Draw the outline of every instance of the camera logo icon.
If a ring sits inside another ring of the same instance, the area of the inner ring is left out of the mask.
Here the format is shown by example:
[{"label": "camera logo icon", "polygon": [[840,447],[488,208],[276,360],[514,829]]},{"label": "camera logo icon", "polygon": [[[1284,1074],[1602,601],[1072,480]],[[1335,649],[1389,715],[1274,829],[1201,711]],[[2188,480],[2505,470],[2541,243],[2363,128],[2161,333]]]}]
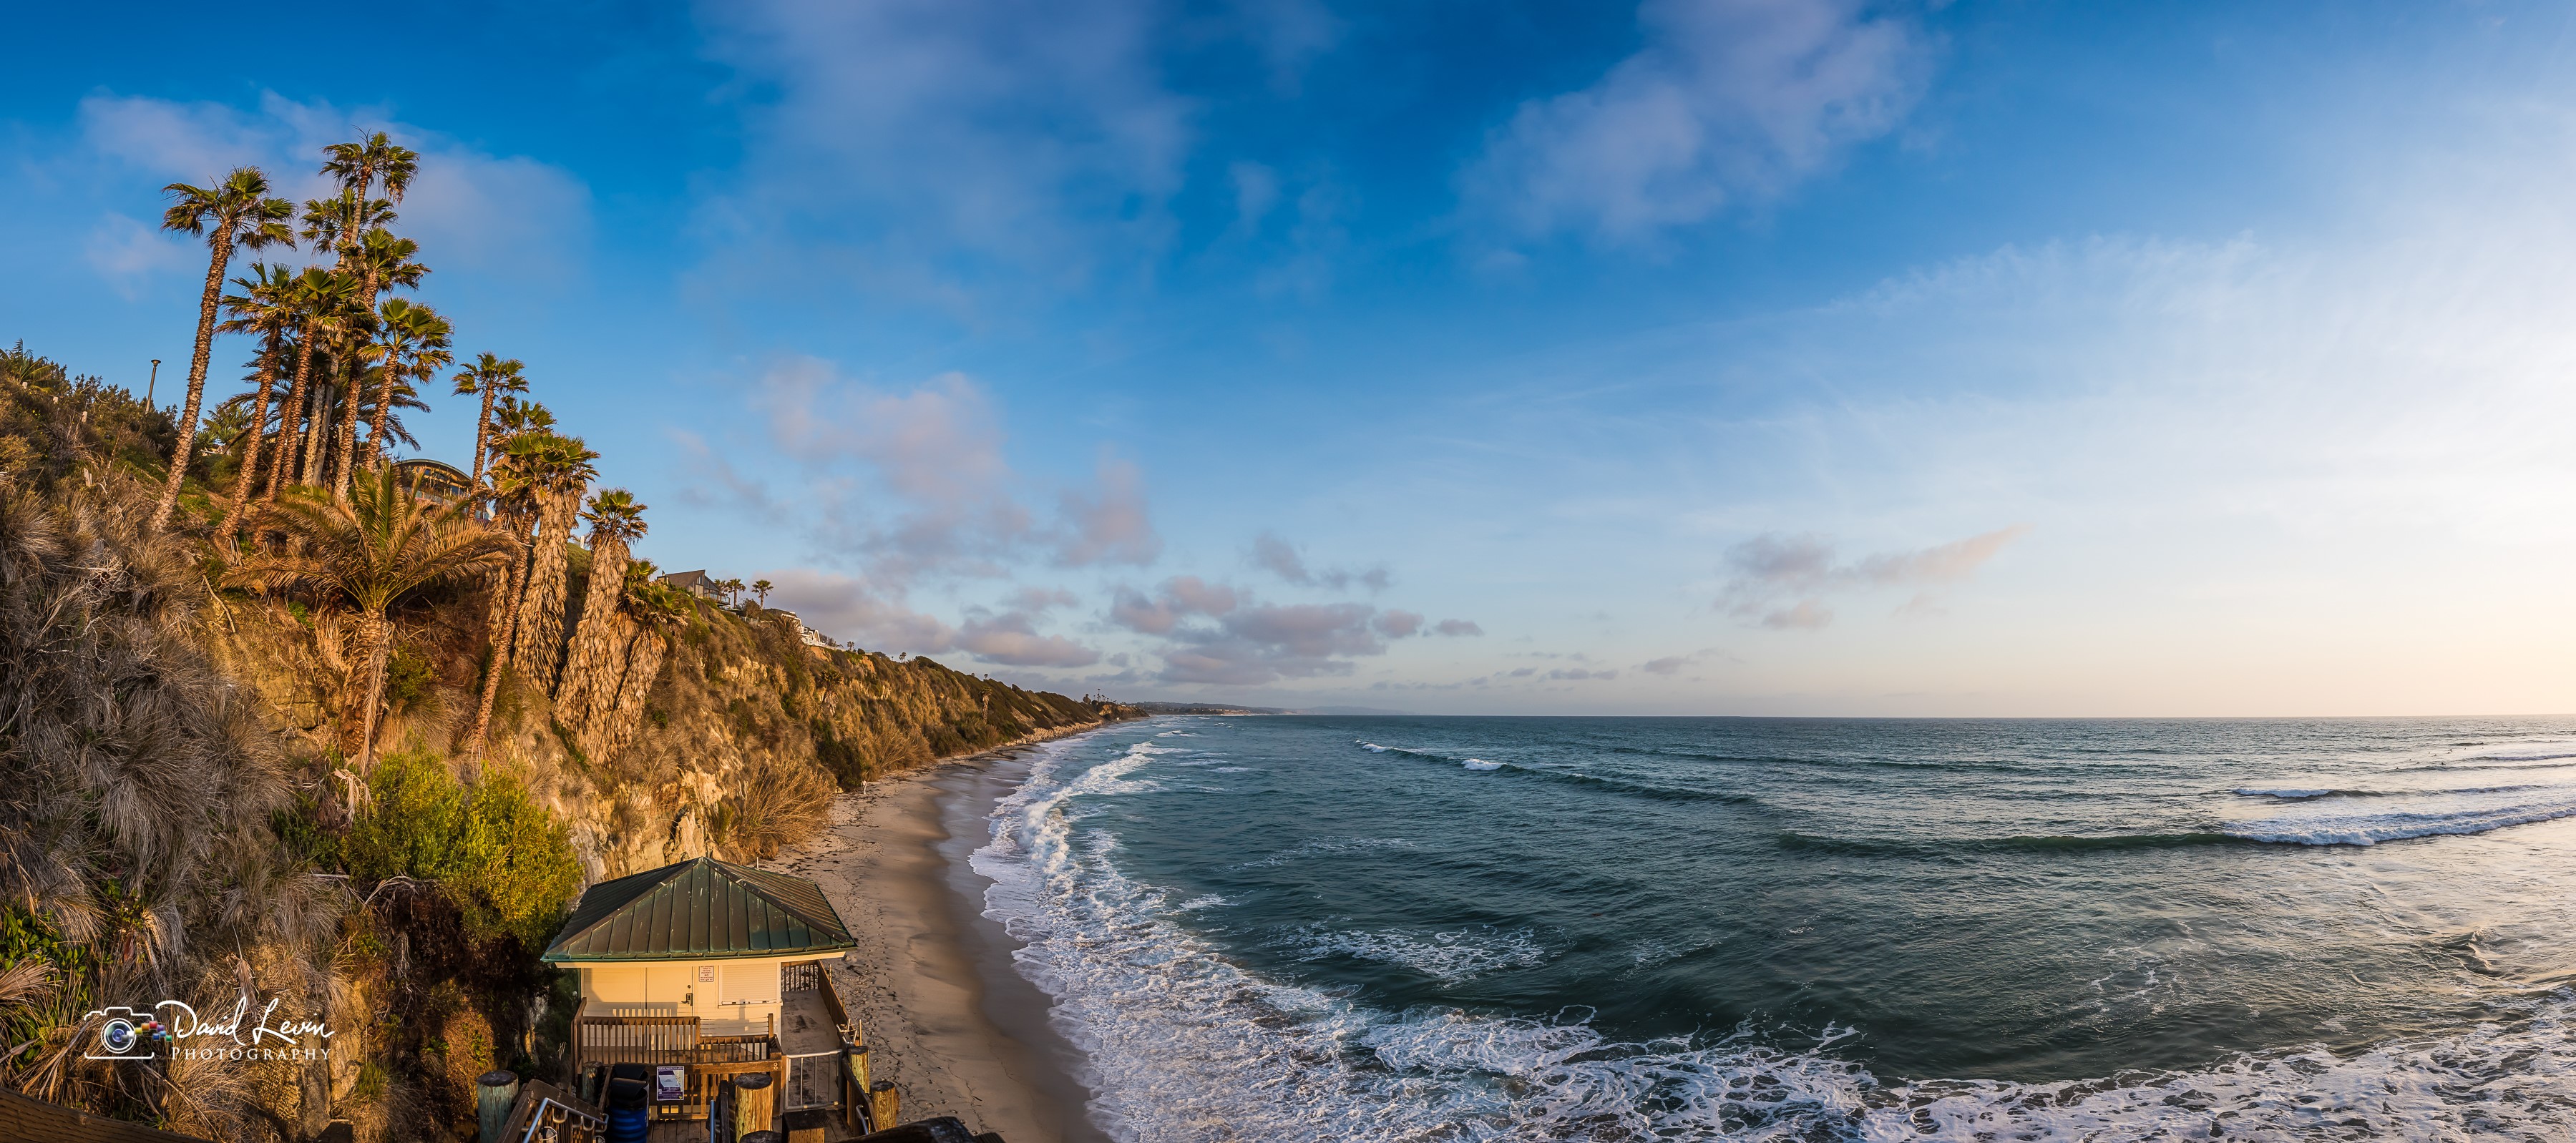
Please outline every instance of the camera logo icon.
[{"label": "camera logo icon", "polygon": [[89,1014],[103,1018],[91,1048],[84,1053],[85,1058],[96,1060],[137,1060],[150,1058],[158,1045],[171,1039],[169,1029],[149,1011],[140,1012],[126,1007],[111,1007]]}]

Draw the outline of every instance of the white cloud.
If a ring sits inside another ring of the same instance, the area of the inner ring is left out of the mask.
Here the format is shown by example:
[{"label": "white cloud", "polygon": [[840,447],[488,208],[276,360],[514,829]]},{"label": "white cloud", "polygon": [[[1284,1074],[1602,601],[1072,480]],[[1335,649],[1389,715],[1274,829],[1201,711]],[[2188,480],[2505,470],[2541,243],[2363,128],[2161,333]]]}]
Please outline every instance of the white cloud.
[{"label": "white cloud", "polygon": [[1171,635],[1184,621],[1194,616],[1221,617],[1233,611],[1241,600],[1237,591],[1230,586],[1209,583],[1196,576],[1184,575],[1171,578],[1162,585],[1158,597],[1150,597],[1130,589],[1120,589],[1114,596],[1110,614],[1111,621],[1138,633],[1159,636]]},{"label": "white cloud", "polygon": [[181,271],[193,269],[202,280],[207,255],[160,230],[124,214],[109,212],[101,217],[84,246],[84,255],[91,267],[129,300],[139,295],[141,285],[150,280],[178,276]]},{"label": "white cloud", "polygon": [[772,97],[745,103],[750,139],[739,182],[706,217],[748,271],[770,269],[775,243],[822,241],[861,253],[844,267],[907,290],[932,280],[953,291],[958,258],[1035,270],[1048,280],[1087,275],[1097,259],[1156,249],[1168,224],[1159,205],[1180,186],[1192,107],[1160,84],[1152,49],[1155,5],[1138,0],[891,0],[856,5],[829,0],[753,0],[700,7],[714,54]]},{"label": "white cloud", "polygon": [[1390,608],[1380,613],[1372,622],[1373,630],[1389,639],[1411,637],[1421,632],[1426,617],[1420,613]]},{"label": "white cloud", "polygon": [[[1761,534],[1733,547],[1727,561],[1735,573],[1717,605],[1737,616],[1757,619],[1761,626],[1777,629],[1819,630],[1829,625],[1834,615],[1820,596],[1839,591],[1933,586],[1963,582],[2011,542],[2027,532],[2028,526],[2017,525],[1922,549],[1878,554],[1847,564],[1836,564],[1832,544],[1816,535]],[[1905,609],[1921,615],[1935,610],[1933,598],[1920,591]]]},{"label": "white cloud", "polygon": [[1855,0],[1647,0],[1637,12],[1648,43],[1587,88],[1525,103],[1488,141],[1485,153],[1462,177],[1469,203],[1523,238],[1570,230],[1612,244],[1645,241],[1664,228],[1704,221],[1739,199],[1773,197],[1830,166],[1852,144],[1882,135],[1900,122],[1917,98],[1929,60],[1923,34],[1898,17],[1868,14]]},{"label": "white cloud", "polygon": [[944,652],[957,645],[958,633],[936,618],[906,608],[866,579],[803,568],[789,568],[765,572],[761,577],[773,581],[771,600],[783,609],[795,612],[808,626],[875,650],[931,654]]},{"label": "white cloud", "polygon": [[[1010,464],[999,412],[984,389],[961,373],[941,374],[906,392],[887,391],[845,380],[828,362],[798,357],[766,369],[753,393],[777,456],[792,465],[804,490],[796,513],[821,551],[859,561],[882,582],[909,585],[926,577],[999,577],[1040,558],[1062,567],[1150,563],[1161,554],[1140,469],[1125,459],[1103,454],[1090,486],[1058,489],[1056,519],[1043,520],[1026,505],[1036,488]],[[701,457],[711,480],[767,507],[779,504],[764,486]]]},{"label": "white cloud", "polygon": [[1101,660],[1100,652],[1060,636],[1039,635],[1034,629],[1032,617],[1018,611],[996,615],[971,618],[958,629],[958,646],[982,659],[1009,666],[1066,668],[1088,666]]},{"label": "white cloud", "polygon": [[1356,584],[1373,592],[1383,590],[1391,584],[1391,572],[1383,565],[1355,571],[1347,568],[1310,568],[1294,545],[1272,532],[1265,531],[1255,538],[1250,554],[1251,563],[1291,584],[1320,587],[1342,592]]},{"label": "white cloud", "polygon": [[1140,471],[1132,462],[1104,455],[1094,475],[1099,491],[1095,496],[1069,490],[1061,496],[1061,511],[1069,526],[1057,544],[1057,563],[1068,566],[1083,566],[1098,563],[1149,565],[1161,554],[1162,542],[1151,523]]},{"label": "white cloud", "polygon": [[323,147],[381,129],[421,154],[420,170],[399,208],[395,231],[420,242],[432,267],[520,277],[557,278],[577,271],[587,254],[591,233],[590,198],[586,184],[562,168],[521,156],[495,156],[429,130],[394,121],[379,109],[304,103],[266,92],[254,110],[214,102],[182,102],[137,96],[91,95],[78,105],[79,151],[70,159],[164,182],[205,183],[238,166],[257,166],[268,174],[274,193],[296,202],[330,193],[333,184],[319,172]]}]

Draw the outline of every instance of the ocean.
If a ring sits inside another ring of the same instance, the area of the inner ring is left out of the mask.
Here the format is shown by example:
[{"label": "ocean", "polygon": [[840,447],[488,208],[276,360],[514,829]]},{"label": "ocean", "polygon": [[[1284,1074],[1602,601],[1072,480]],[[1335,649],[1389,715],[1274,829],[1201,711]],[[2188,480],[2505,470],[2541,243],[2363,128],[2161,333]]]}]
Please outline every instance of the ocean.
[{"label": "ocean", "polygon": [[1093,1120],[1119,1140],[1672,1140],[2576,1138],[2576,724],[2570,719],[2270,720],[1862,720],[1615,718],[1178,717],[1127,725],[1041,747],[1025,784],[997,803],[973,868],[987,879],[986,912],[1022,943],[1015,966],[1053,1000],[1052,1024],[1088,1057]]}]

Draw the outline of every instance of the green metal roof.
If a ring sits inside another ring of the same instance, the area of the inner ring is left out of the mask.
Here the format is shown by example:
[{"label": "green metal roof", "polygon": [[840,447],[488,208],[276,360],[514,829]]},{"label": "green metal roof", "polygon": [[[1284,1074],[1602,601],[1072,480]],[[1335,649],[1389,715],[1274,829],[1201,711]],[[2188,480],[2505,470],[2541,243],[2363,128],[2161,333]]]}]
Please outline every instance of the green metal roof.
[{"label": "green metal roof", "polygon": [[813,881],[702,857],[595,885],[586,891],[558,937],[542,956],[543,961],[692,960],[829,952],[856,946],[836,911]]}]

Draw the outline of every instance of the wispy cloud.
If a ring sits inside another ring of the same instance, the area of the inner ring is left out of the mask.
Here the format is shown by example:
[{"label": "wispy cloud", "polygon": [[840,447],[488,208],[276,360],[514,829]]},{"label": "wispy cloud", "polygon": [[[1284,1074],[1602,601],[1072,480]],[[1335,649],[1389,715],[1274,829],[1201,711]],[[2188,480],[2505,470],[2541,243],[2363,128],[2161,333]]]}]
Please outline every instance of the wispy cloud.
[{"label": "wispy cloud", "polygon": [[1314,568],[1308,565],[1294,545],[1272,532],[1265,531],[1256,537],[1250,555],[1252,564],[1294,585],[1321,587],[1336,591],[1345,591],[1356,585],[1374,592],[1386,589],[1392,582],[1390,571],[1383,564],[1359,570],[1340,567]]},{"label": "wispy cloud", "polygon": [[[1947,585],[1966,580],[2007,545],[2030,530],[2025,525],[2014,526],[1919,550],[1876,554],[1848,563],[1837,563],[1832,543],[1817,535],[1762,534],[1737,545],[1728,553],[1727,564],[1734,574],[1717,602],[1722,610],[1772,629],[1817,631],[1829,625],[1835,616],[1822,597],[1842,591]],[[1920,611],[1932,606],[1929,595],[1920,591],[1906,607]]]},{"label": "wispy cloud", "polygon": [[[1179,188],[1191,137],[1192,103],[1164,86],[1153,41],[1159,6],[1139,0],[902,0],[857,5],[825,0],[751,0],[701,7],[714,56],[740,71],[744,100],[748,153],[731,188],[710,204],[702,218],[718,248],[744,272],[837,267],[867,285],[946,294],[972,308],[967,278],[977,266],[1002,266],[1051,284],[1083,279],[1104,261],[1158,250],[1170,225],[1160,205]],[[815,258],[816,246],[844,251],[847,258]],[[1283,50],[1298,39],[1292,28],[1281,31]]]},{"label": "wispy cloud", "polygon": [[1031,614],[1015,610],[1004,614],[971,616],[957,631],[958,646],[986,661],[1013,666],[1071,668],[1091,665],[1101,660],[1101,652],[1061,636],[1038,634]]},{"label": "wispy cloud", "polygon": [[105,164],[162,182],[204,183],[237,166],[261,166],[276,193],[297,201],[326,194],[332,186],[319,172],[322,147],[380,129],[423,154],[420,169],[398,209],[397,230],[434,252],[437,266],[552,281],[577,272],[587,259],[592,230],[589,187],[562,167],[527,157],[493,154],[434,131],[394,120],[380,109],[302,102],[265,92],[254,107],[98,93],[82,100],[76,113],[82,147],[76,161]]},{"label": "wispy cloud", "polygon": [[[818,551],[858,562],[879,582],[908,586],[929,577],[999,578],[1033,561],[1064,567],[1149,564],[1160,555],[1161,541],[1153,526],[1143,474],[1132,462],[1104,454],[1090,486],[1057,489],[1056,514],[1048,519],[1027,505],[1040,486],[1014,471],[997,410],[985,389],[959,372],[938,375],[907,391],[890,391],[847,380],[827,362],[800,357],[774,364],[758,380],[753,394],[775,453],[794,467],[804,491],[796,511]],[[781,505],[763,484],[741,477],[708,453],[699,458],[716,484],[772,511]]]},{"label": "wispy cloud", "polygon": [[[1390,641],[1418,637],[1435,629],[1421,613],[1398,609],[1383,610],[1358,602],[1285,604],[1263,603],[1239,588],[1186,575],[1168,578],[1152,594],[1128,588],[1116,592],[1107,616],[1113,625],[1154,639],[1164,666],[1156,678],[1165,683],[1252,686],[1284,679],[1349,674],[1355,659],[1386,654]],[[1452,619],[1439,626],[1451,627],[1475,625]]]},{"label": "wispy cloud", "polygon": [[1916,101],[1930,65],[1927,38],[1902,17],[1871,13],[1854,0],[1646,0],[1637,13],[1648,44],[1586,88],[1524,103],[1488,141],[1483,156],[1461,176],[1469,205],[1523,239],[1569,230],[1612,245],[1647,240],[1665,228],[1704,221],[1739,199],[1775,196],[1828,167],[1852,144],[1882,135],[1898,124]]},{"label": "wispy cloud", "polygon": [[765,572],[762,577],[772,581],[771,601],[795,613],[809,626],[835,634],[871,648],[930,654],[948,651],[957,643],[957,631],[936,618],[907,608],[865,578],[805,568],[785,568]]}]

